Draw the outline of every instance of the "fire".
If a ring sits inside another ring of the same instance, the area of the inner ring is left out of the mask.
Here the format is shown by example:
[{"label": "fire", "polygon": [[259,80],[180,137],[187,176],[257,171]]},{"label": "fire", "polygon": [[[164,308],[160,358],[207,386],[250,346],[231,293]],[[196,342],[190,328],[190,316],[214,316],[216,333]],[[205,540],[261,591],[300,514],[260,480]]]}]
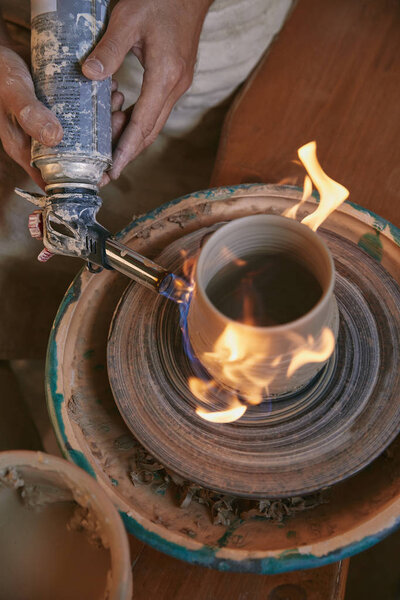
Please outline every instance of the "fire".
[{"label": "fire", "polygon": [[195,269],[197,260],[197,256],[193,255],[194,256],[189,256],[187,251],[185,249],[181,249],[180,253],[183,259],[183,269],[182,267],[184,277],[193,284],[194,274]]},{"label": "fire", "polygon": [[314,231],[328,218],[330,214],[340,206],[346,199],[349,195],[349,191],[342,185],[330,178],[323,170],[318,161],[316,153],[316,142],[313,141],[299,148],[298,155],[307,172],[318,191],[320,196],[320,201],[318,207],[314,212],[303,219],[302,223],[308,226]]},{"label": "fire", "polygon": [[287,377],[289,378],[301,367],[306,364],[313,363],[319,363],[324,362],[330,358],[334,350],[335,344],[335,338],[331,328],[325,327],[322,331],[320,339],[316,340],[311,336],[308,337],[305,343],[294,356],[287,371]]},{"label": "fire", "polygon": [[[239,419],[247,409],[247,405],[258,405],[267,394],[269,384],[273,378],[259,377],[254,372],[258,364],[262,364],[265,354],[260,348],[255,348],[251,336],[244,336],[235,323],[227,324],[227,326],[217,340],[213,351],[199,358],[209,358],[221,364],[223,373],[227,380],[231,382],[232,390],[220,389],[218,384],[214,380],[206,381],[196,377],[190,377],[188,381],[189,387],[194,396],[203,403],[210,405],[217,395],[221,398],[226,406],[222,411],[208,411],[201,408],[196,408],[196,414],[208,421],[216,423],[228,423]],[[239,399],[235,390],[238,381],[246,381],[247,392],[244,405]]]},{"label": "fire", "polygon": [[[219,362],[222,366],[223,376],[231,382],[232,390],[224,390],[226,409],[219,411],[208,411],[201,408],[196,408],[196,414],[208,421],[216,423],[228,423],[233,422],[242,417],[246,411],[248,406],[260,404],[268,394],[268,386],[274,380],[274,375],[267,377],[254,375],[254,368],[261,363],[266,354],[259,349],[254,349],[250,335],[248,339],[233,322],[232,324],[227,325],[216,343],[212,353],[207,353],[207,357]],[[290,379],[298,369],[307,364],[314,363],[322,363],[328,360],[334,351],[335,343],[335,336],[330,328],[325,327],[322,331],[320,338],[316,340],[311,336],[305,339],[298,336],[295,340],[297,348],[290,362],[285,376]],[[203,403],[210,404],[218,391],[218,383],[213,380],[205,381],[196,377],[190,377],[188,381],[190,390],[197,399]],[[247,381],[248,392],[245,399],[245,403],[241,402],[234,390],[238,382]],[[278,355],[271,363],[271,367],[278,367],[283,357]]]},{"label": "fire", "polygon": [[255,347],[253,339],[250,335],[246,336],[242,328],[237,326],[236,323],[230,323],[225,328],[223,332],[217,340],[214,347],[213,352],[203,354],[205,358],[216,361],[222,365],[222,371],[225,379],[230,382],[233,390],[235,389],[238,381],[246,381],[247,390],[246,399],[250,404],[257,404],[261,402],[271,380],[271,378],[260,377],[255,374],[258,364],[262,364],[264,360],[266,348]]},{"label": "fire", "polygon": [[308,175],[306,175],[304,181],[302,198],[297,204],[292,207],[290,207],[283,212],[282,215],[288,218],[295,219],[297,216],[298,211],[301,205],[305,202],[311,197],[312,191],[312,181]]},{"label": "fire", "polygon": [[242,259],[237,257],[228,247],[225,247],[222,252],[222,255],[233,263],[237,266],[239,267],[244,266],[246,265],[246,261]]},{"label": "fire", "polygon": [[282,214],[284,217],[295,219],[300,207],[312,194],[312,183],[318,190],[320,197],[319,207],[310,215],[304,218],[301,222],[309,227],[314,231],[328,218],[330,214],[340,206],[346,199],[349,195],[349,191],[342,185],[330,178],[323,170],[317,158],[316,151],[316,142],[312,141],[298,149],[298,155],[308,174],[305,177],[302,198],[296,205],[285,210]]},{"label": "fire", "polygon": [[[230,322],[215,342],[213,350],[197,358],[201,361],[207,359],[213,361],[221,367],[225,382],[228,381],[230,389],[222,389],[215,380],[205,380],[194,376],[189,378],[188,383],[192,394],[204,405],[214,404],[216,399],[223,410],[213,411],[198,407],[195,414],[206,420],[215,423],[231,423],[243,417],[249,405],[256,405],[262,402],[268,395],[269,386],[274,379],[273,369],[282,363],[284,356],[277,356],[270,363],[272,374],[266,375],[262,367],[267,351],[266,347],[255,347],[254,338],[250,335],[246,335],[246,328],[235,322]],[[316,142],[312,141],[298,149],[299,158],[307,172],[304,181],[302,198],[297,204],[284,212],[282,216],[295,219],[301,206],[310,198],[314,184],[320,195],[320,201],[316,210],[301,221],[315,231],[332,212],[340,206],[349,195],[349,191],[342,185],[330,178],[322,169],[316,156]],[[333,353],[335,345],[335,337],[331,328],[325,327],[317,340],[310,336],[294,340],[297,349],[291,359],[285,375],[289,380],[302,366],[312,363],[325,363]],[[250,293],[252,282],[245,279],[245,285],[247,293],[243,295],[243,322],[250,326],[256,325],[254,318],[254,305]],[[227,247],[226,252],[229,259],[239,267],[244,266],[246,261],[234,255]],[[190,259],[185,263],[184,273],[192,279],[195,263]],[[244,383],[247,390],[245,399],[236,392],[240,381],[242,390]]]},{"label": "fire", "polygon": [[228,423],[233,422],[241,418],[247,409],[246,405],[239,405],[236,407],[232,408],[225,411],[211,412],[207,412],[200,409],[196,409],[196,414],[205,420],[215,423]]}]

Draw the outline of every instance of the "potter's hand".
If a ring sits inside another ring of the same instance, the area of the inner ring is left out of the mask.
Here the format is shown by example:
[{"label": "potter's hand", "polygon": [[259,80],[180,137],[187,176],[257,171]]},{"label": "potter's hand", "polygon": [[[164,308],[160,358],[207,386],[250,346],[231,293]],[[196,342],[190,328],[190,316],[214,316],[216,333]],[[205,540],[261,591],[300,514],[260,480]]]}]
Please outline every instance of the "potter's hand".
[{"label": "potter's hand", "polygon": [[201,30],[205,16],[212,0],[119,0],[112,12],[109,24],[103,37],[83,65],[83,72],[89,79],[102,80],[115,73],[122,63],[126,54],[131,51],[137,56],[144,68],[144,78],[140,96],[131,113],[115,113],[113,124],[113,138],[118,140],[114,152],[112,170],[107,173],[111,179],[117,179],[123,168],[145,148],[154,141],[167,119],[175,103],[191,84]]},{"label": "potter's hand", "polygon": [[[22,45],[15,43],[8,34],[4,21],[0,14],[0,139],[5,152],[28,173],[37,184],[44,189],[45,184],[38,169],[30,165],[31,153],[30,155],[31,137],[47,146],[53,146],[59,143],[63,136],[63,131],[60,123],[54,114],[39,101],[35,95],[34,86],[28,65],[29,59],[29,49]],[[112,88],[112,110],[116,112],[117,123],[123,99],[117,89],[117,83],[113,81]],[[0,186],[6,173],[0,172]]]},{"label": "potter's hand", "polygon": [[45,187],[39,170],[30,165],[30,147],[31,137],[49,146],[57,144],[62,138],[62,129],[59,122],[52,112],[48,109],[36,98],[33,83],[28,66],[23,57],[25,48],[12,42],[5,29],[4,24],[0,22],[0,138],[5,152],[26,171],[39,186]]}]

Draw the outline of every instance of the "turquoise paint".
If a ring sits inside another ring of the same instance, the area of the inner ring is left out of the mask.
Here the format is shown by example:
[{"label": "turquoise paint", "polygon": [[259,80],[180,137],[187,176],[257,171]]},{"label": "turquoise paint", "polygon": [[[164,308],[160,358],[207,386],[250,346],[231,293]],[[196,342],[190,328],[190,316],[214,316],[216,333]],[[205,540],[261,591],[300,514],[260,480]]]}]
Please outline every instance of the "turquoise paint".
[{"label": "turquoise paint", "polygon": [[[195,198],[206,201],[222,199],[228,198],[239,190],[249,190],[258,188],[267,184],[259,183],[250,183],[248,184],[241,184],[233,186],[217,187],[190,193],[172,200],[137,218],[115,235],[115,239],[121,239],[139,225],[155,219],[167,209],[191,198]],[[280,186],[276,185],[277,189],[279,187],[282,191],[287,190],[291,191],[295,190],[302,193],[302,189],[296,186],[290,186],[286,185]],[[318,192],[315,192],[315,197],[318,202],[319,198]]]},{"label": "turquoise paint", "polygon": [[110,478],[112,485],[116,487],[116,486],[120,485],[119,484],[118,480],[114,479],[115,478]]},{"label": "turquoise paint", "polygon": [[346,201],[346,203],[356,210],[365,214],[366,214],[372,218],[374,222],[373,226],[376,230],[383,231],[388,227],[392,238],[397,245],[400,246],[400,229],[382,217],[371,211],[355,203],[350,201]]},{"label": "turquoise paint", "polygon": [[[239,190],[249,190],[258,188],[269,184],[261,183],[251,184],[242,184],[235,186],[228,186],[217,188],[212,188],[208,190],[203,190],[176,198],[139,217],[130,223],[115,236],[117,239],[121,239],[139,225],[155,219],[167,209],[187,199],[192,198],[204,199],[206,201],[228,198]],[[373,218],[375,228],[383,231],[387,225],[395,242],[400,246],[400,229],[373,212],[347,199],[345,203],[358,211],[368,215]],[[276,185],[282,190],[302,192],[302,187],[286,185],[280,186]],[[313,190],[312,195],[318,204],[320,200],[320,196],[317,190]]]},{"label": "turquoise paint", "polygon": [[349,201],[345,202],[353,207],[356,210],[365,214],[369,215],[374,221],[374,225],[373,223],[374,228],[380,231],[383,231],[386,227],[388,223],[386,220],[375,213],[353,202]]},{"label": "turquoise paint", "polygon": [[56,420],[54,424],[61,449],[65,455],[64,447],[67,442],[67,438],[65,432],[65,426],[62,417],[61,411],[64,398],[62,394],[57,392],[57,382],[58,378],[57,371],[58,367],[57,348],[56,338],[59,325],[69,306],[79,299],[81,288],[81,270],[76,276],[72,282],[65,295],[58,310],[51,330],[47,349],[46,364],[46,373],[45,375],[51,395],[47,397],[47,405],[51,418],[53,409],[54,409]]},{"label": "turquoise paint", "polygon": [[387,222],[391,235],[393,239],[398,246],[400,246],[400,229],[394,225],[390,222]]},{"label": "turquoise paint", "polygon": [[217,569],[221,571],[246,572],[265,574],[274,574],[323,566],[349,557],[367,549],[380,541],[400,526],[400,517],[394,527],[385,530],[333,552],[321,557],[317,557],[311,554],[302,554],[296,549],[289,550],[276,557],[268,557],[261,559],[250,559],[238,560],[224,559],[217,556],[218,548],[205,546],[198,550],[193,550],[166,540],[157,534],[148,530],[124,512],[120,512],[127,531],[142,541],[150,545],[156,549],[181,560]]},{"label": "turquoise paint", "polygon": [[218,539],[217,544],[218,548],[222,548],[226,546],[228,543],[230,539],[237,529],[242,525],[243,521],[242,519],[238,519],[232,523],[226,530],[224,534]]},{"label": "turquoise paint", "polygon": [[297,534],[296,531],[292,530],[288,530],[290,531],[287,531],[286,536],[288,539],[296,537]]},{"label": "turquoise paint", "polygon": [[[318,191],[317,190],[313,190],[311,195],[316,201],[319,205],[320,199],[320,195]],[[300,188],[298,188],[301,192],[304,190],[300,190]]]},{"label": "turquoise paint", "polygon": [[380,239],[380,231],[375,229],[375,233],[367,233],[362,236],[359,240],[357,245],[361,248],[366,252],[373,258],[379,262],[381,262],[383,254],[383,248],[382,243]]},{"label": "turquoise paint", "polygon": [[114,236],[116,239],[120,239],[124,237],[128,233],[138,226],[144,223],[149,220],[153,220],[159,215],[166,209],[177,204],[186,197],[182,197],[173,200],[167,203],[162,205],[151,211],[140,216],[130,223],[123,229]]},{"label": "turquoise paint", "polygon": [[[284,552],[280,556],[260,559],[228,560],[215,556],[219,548],[204,545],[198,550],[191,550],[182,545],[173,543],[146,529],[128,514],[119,511],[127,531],[142,541],[163,552],[181,560],[225,571],[248,572],[267,574],[272,574],[323,566],[344,559],[367,549],[380,541],[400,526],[400,516],[391,527],[318,558],[312,554],[302,554],[296,549]],[[58,364],[56,339],[58,327],[69,305],[79,299],[81,282],[79,273],[75,278],[67,292],[58,310],[50,336],[47,355],[46,376],[49,384],[47,400],[50,412],[54,426],[64,455],[68,457],[95,478],[94,470],[82,452],[72,448],[67,439],[61,412],[61,408],[64,401],[63,395],[57,392],[57,370]],[[241,189],[259,188],[261,184],[245,184],[237,186],[218,188],[185,196],[160,207],[133,222],[118,234],[119,239],[139,224],[154,218],[167,208],[193,196],[201,199],[226,198]],[[395,241],[400,245],[400,230],[368,210],[347,201],[350,206],[373,217],[375,222],[387,225]],[[280,186],[283,189],[302,191],[292,186]],[[317,201],[317,195],[313,194]]]},{"label": "turquoise paint", "polygon": [[[64,456],[70,458],[73,462],[86,471],[96,479],[96,475],[88,460],[82,452],[71,447],[65,432],[65,425],[62,418],[62,407],[64,400],[63,394],[57,392],[58,370],[57,344],[56,339],[58,328],[69,306],[76,302],[80,298],[82,269],[76,276],[67,291],[56,315],[50,335],[47,351],[46,362],[46,380],[48,384],[47,404],[51,419],[57,435],[57,441]],[[52,419],[54,410],[55,422],[53,418]]]},{"label": "turquoise paint", "polygon": [[56,328],[53,328],[50,336],[47,354],[46,365],[46,377],[50,392],[47,398],[47,404],[51,419],[54,410],[56,422],[52,419],[52,421],[56,431],[58,442],[64,455],[65,455],[64,447],[67,442],[67,438],[65,432],[65,426],[63,421],[61,412],[64,399],[63,394],[57,392],[57,370],[58,366],[57,349],[55,338],[56,332]]},{"label": "turquoise paint", "polygon": [[75,464],[80,467],[87,472],[93,477],[97,479],[96,474],[89,462],[85,456],[81,451],[69,447],[68,450],[69,455]]}]

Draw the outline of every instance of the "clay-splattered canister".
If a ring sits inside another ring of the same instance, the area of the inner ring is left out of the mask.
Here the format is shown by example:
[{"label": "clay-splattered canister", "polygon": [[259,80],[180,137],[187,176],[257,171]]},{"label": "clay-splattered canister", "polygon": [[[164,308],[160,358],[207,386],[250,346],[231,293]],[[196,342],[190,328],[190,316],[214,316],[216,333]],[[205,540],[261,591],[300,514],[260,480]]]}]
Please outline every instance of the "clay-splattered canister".
[{"label": "clay-splattered canister", "polygon": [[82,73],[81,65],[98,41],[104,30],[107,18],[109,0],[32,0],[31,5],[32,31],[31,44],[33,76],[37,98],[51,109],[60,121],[64,132],[63,138],[57,146],[49,148],[37,141],[32,142],[32,163],[41,170],[43,177],[48,184],[60,182],[85,182],[95,184],[99,182],[104,171],[111,163],[111,112],[110,108],[111,86],[110,78],[100,82],[88,80]]}]

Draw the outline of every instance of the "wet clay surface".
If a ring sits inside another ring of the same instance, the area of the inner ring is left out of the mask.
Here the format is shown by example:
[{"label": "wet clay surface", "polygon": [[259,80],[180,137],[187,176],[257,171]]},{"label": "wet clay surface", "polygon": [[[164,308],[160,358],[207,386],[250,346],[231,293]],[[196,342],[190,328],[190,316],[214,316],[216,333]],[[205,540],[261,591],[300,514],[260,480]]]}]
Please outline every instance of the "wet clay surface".
[{"label": "wet clay surface", "polygon": [[74,501],[58,501],[42,506],[28,506],[21,499],[17,491],[0,485],[0,600],[67,600],[83,598],[87,600],[99,600],[105,597],[108,571],[110,567],[109,553],[104,547],[94,544],[81,529],[79,524],[80,516],[76,513],[80,508]]}]

